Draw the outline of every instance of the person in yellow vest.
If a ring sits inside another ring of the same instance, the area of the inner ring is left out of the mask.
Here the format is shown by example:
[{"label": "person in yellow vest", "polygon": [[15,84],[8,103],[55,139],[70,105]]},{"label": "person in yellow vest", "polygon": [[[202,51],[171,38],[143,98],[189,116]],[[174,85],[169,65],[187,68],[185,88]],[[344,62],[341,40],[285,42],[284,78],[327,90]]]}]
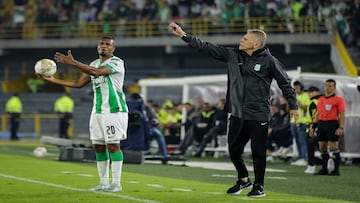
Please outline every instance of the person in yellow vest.
[{"label": "person in yellow vest", "polygon": [[8,115],[8,117],[10,121],[10,139],[14,141],[19,140],[18,134],[17,133],[18,131],[21,118],[22,108],[22,103],[18,95],[19,94],[15,94],[7,100],[5,107],[5,109]]},{"label": "person in yellow vest", "polygon": [[290,123],[290,127],[291,133],[295,139],[295,141],[298,153],[298,159],[295,161],[291,163],[291,165],[300,166],[306,166],[307,164],[307,135],[306,131],[307,127],[307,108],[310,102],[310,100],[309,95],[305,92],[304,85],[299,81],[295,81],[293,84],[296,93],[296,97],[298,102],[298,108],[299,116],[297,122],[296,121],[295,123],[293,118]]},{"label": "person in yellow vest", "polygon": [[59,137],[62,138],[68,139],[69,138],[68,134],[68,130],[70,125],[71,120],[73,116],[74,101],[73,100],[69,95],[70,94],[66,93],[65,94],[56,100],[55,103],[54,108],[55,112],[57,112],[59,116]]},{"label": "person in yellow vest", "polygon": [[312,86],[308,88],[308,94],[310,98],[310,104],[308,105],[307,114],[308,123],[307,140],[308,165],[306,170],[303,172],[310,174],[314,174],[316,173],[315,160],[315,151],[318,147],[317,130],[317,122],[315,118],[317,111],[317,106],[318,100],[321,95],[320,94],[320,90],[318,87]]}]

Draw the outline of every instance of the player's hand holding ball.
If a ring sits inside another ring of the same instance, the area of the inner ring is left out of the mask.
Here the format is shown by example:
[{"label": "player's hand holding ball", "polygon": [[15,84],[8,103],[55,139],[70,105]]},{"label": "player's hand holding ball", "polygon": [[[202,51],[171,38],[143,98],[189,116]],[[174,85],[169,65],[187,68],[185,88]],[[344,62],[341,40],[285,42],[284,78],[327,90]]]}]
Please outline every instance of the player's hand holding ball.
[{"label": "player's hand holding ball", "polygon": [[53,60],[49,59],[42,59],[38,61],[37,61],[34,68],[36,74],[41,75],[43,77],[49,77],[55,74],[57,70],[57,66],[55,62]]}]

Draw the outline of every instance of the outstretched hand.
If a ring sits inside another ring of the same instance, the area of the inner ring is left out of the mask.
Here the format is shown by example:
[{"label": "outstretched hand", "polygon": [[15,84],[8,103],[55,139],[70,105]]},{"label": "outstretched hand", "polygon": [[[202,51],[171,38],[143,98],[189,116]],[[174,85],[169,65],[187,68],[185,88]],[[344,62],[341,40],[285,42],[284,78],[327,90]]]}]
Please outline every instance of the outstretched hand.
[{"label": "outstretched hand", "polygon": [[186,34],[178,24],[174,22],[171,22],[169,25],[169,31],[174,35],[180,37],[184,36]]},{"label": "outstretched hand", "polygon": [[65,55],[59,52],[56,52],[54,58],[56,62],[58,62],[66,64],[72,64],[74,61],[73,55],[71,54],[71,50],[68,50],[67,55]]}]

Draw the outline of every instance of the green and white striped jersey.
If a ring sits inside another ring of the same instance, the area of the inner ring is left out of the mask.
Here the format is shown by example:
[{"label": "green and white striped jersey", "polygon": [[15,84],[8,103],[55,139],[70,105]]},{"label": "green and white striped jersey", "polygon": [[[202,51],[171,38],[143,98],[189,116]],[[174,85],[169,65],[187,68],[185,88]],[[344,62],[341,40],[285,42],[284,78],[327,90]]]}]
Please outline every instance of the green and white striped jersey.
[{"label": "green and white striped jersey", "polygon": [[125,70],[124,65],[124,61],[116,56],[113,56],[102,63],[99,58],[90,63],[90,66],[99,68],[100,67],[105,66],[111,70],[111,74],[103,76],[91,76],[94,94],[94,105],[92,111],[97,114],[105,113],[128,112],[128,110],[123,89]]}]

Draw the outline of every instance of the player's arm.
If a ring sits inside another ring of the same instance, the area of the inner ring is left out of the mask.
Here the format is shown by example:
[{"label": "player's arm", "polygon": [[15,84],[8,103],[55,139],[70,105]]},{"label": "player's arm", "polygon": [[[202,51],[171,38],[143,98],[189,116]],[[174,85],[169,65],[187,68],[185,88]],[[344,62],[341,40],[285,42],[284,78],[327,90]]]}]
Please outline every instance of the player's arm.
[{"label": "player's arm", "polygon": [[74,59],[73,55],[71,54],[71,50],[68,50],[67,55],[65,55],[59,52],[56,52],[55,55],[54,59],[58,62],[71,65],[75,67],[86,74],[96,76],[107,75],[111,74],[111,70],[108,68],[104,66],[100,67],[101,68],[96,68],[80,62]]},{"label": "player's arm", "polygon": [[84,73],[85,74],[82,74],[78,80],[75,80],[71,81],[54,78],[53,76],[49,77],[41,76],[43,75],[37,75],[41,78],[49,82],[60,85],[75,88],[80,88],[84,86],[90,82],[90,76]]}]

